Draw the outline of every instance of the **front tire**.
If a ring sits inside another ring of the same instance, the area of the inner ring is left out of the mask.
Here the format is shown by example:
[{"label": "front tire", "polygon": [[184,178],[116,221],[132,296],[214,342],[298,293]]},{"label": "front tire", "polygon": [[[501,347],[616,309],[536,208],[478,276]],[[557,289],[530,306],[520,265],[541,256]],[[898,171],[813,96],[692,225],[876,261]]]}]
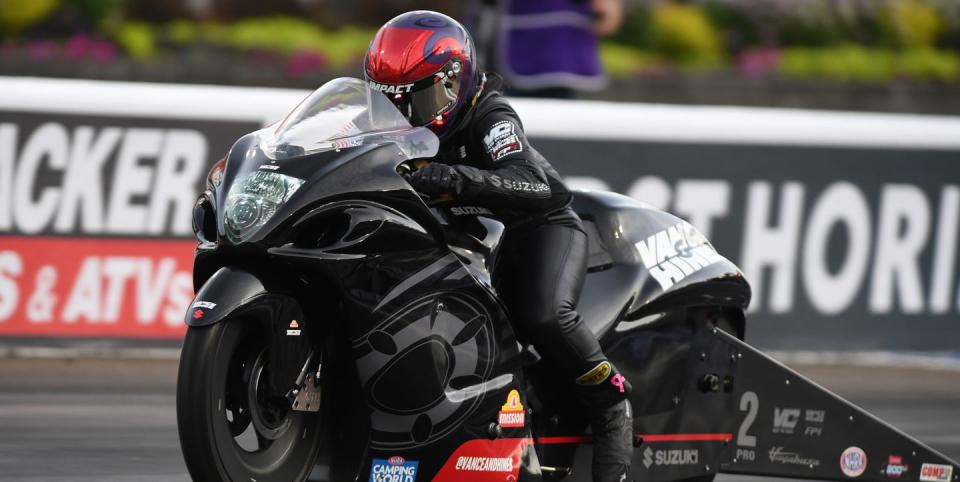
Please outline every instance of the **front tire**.
[{"label": "front tire", "polygon": [[322,412],[292,412],[285,398],[268,394],[270,367],[267,352],[271,321],[229,318],[213,325],[189,328],[182,350],[178,377],[177,406],[178,429],[184,458],[191,477],[199,481],[225,480],[242,481],[302,481],[308,477],[318,454],[321,437],[321,416]]}]

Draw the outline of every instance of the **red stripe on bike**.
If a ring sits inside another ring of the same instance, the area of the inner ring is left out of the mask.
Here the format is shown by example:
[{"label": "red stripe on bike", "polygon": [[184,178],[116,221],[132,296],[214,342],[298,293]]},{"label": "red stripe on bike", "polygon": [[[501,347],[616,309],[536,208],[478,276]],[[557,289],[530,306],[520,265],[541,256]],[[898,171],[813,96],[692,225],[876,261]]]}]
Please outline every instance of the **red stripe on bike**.
[{"label": "red stripe on bike", "polygon": [[[697,433],[693,434],[637,434],[637,436],[647,443],[668,442],[689,442],[712,441],[728,441],[732,439],[732,433]],[[586,435],[580,436],[569,436],[537,437],[536,443],[545,445],[552,444],[564,444],[587,443],[592,442],[592,436]]]},{"label": "red stripe on bike", "polygon": [[732,433],[703,433],[701,434],[661,434],[637,435],[645,442],[683,442],[706,441],[728,441],[732,439]]},{"label": "red stripe on bike", "polygon": [[566,436],[544,437],[538,437],[536,440],[538,444],[565,444],[584,443],[588,443],[592,441],[592,436],[586,435],[581,436]]}]

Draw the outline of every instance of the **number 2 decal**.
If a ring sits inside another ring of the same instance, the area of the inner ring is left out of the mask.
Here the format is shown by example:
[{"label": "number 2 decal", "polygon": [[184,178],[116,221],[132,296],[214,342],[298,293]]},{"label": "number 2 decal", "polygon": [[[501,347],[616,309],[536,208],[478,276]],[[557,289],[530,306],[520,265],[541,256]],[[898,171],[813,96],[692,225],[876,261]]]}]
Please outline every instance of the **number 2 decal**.
[{"label": "number 2 decal", "polygon": [[759,399],[756,393],[751,391],[747,391],[741,396],[739,407],[740,411],[746,411],[747,413],[739,429],[736,442],[737,446],[750,447],[756,447],[757,442],[755,436],[748,433],[756,418],[759,408]]}]

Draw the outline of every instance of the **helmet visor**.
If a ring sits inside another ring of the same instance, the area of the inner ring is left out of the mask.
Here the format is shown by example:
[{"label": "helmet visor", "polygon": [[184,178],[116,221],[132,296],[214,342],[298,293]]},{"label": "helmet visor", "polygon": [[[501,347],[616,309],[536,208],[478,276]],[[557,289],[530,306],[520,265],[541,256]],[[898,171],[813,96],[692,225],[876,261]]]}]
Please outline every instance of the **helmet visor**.
[{"label": "helmet visor", "polygon": [[405,92],[389,93],[389,87],[381,89],[413,126],[424,126],[436,121],[442,121],[445,115],[455,107],[462,87],[459,62],[449,62],[443,69],[432,76],[415,83],[408,89],[403,89],[401,85],[396,90],[409,90]]}]

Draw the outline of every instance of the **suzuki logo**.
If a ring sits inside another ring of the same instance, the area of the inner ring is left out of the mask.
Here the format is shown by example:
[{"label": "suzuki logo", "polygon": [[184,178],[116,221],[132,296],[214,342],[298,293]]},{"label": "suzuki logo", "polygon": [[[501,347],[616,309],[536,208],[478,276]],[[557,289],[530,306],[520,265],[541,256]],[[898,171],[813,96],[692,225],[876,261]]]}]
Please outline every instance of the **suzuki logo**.
[{"label": "suzuki logo", "polygon": [[800,418],[801,410],[793,408],[782,408],[776,407],[774,414],[774,422],[773,433],[792,434]]},{"label": "suzuki logo", "polygon": [[648,447],[643,451],[643,460],[644,466],[648,469],[655,465],[660,466],[683,465],[688,465],[697,464],[699,460],[699,449],[683,449],[653,450]]},{"label": "suzuki logo", "polygon": [[643,462],[644,466],[648,469],[653,465],[653,452],[649,446],[643,451]]},{"label": "suzuki logo", "polygon": [[200,319],[202,316],[203,318],[204,313],[201,309],[198,309],[193,312],[193,318],[196,319]]}]

